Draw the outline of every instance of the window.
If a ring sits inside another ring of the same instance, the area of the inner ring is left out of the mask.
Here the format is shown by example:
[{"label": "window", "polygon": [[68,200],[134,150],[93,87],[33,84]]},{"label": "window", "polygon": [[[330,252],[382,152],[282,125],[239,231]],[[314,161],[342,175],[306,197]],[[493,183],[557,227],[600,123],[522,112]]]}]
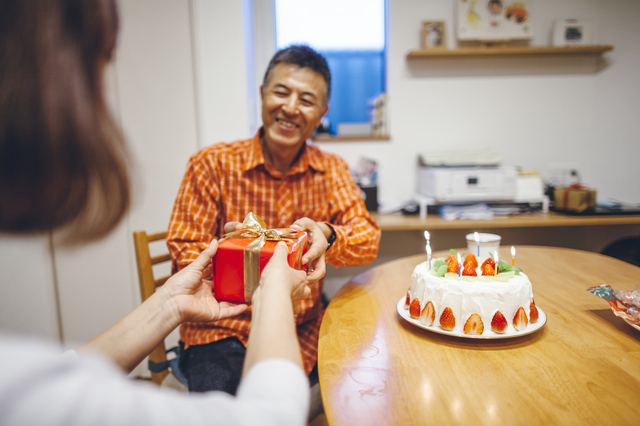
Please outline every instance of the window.
[{"label": "window", "polygon": [[385,72],[386,68],[385,12],[386,8],[385,0],[275,0],[275,20],[276,48],[280,49],[293,44],[307,44],[326,57],[332,76],[332,88],[330,98],[330,107],[326,116],[331,134],[337,134],[339,123],[371,123],[370,102],[386,90]]}]

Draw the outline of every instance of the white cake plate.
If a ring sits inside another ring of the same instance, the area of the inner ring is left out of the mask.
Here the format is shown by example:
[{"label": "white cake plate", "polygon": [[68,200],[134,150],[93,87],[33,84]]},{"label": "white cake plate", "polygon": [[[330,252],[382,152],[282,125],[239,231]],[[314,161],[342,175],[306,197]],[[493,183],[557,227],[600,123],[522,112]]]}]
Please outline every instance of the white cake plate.
[{"label": "white cake plate", "polygon": [[[535,323],[530,323],[526,329],[522,331],[517,331],[510,327],[503,333],[497,333],[491,330],[491,325],[487,324],[482,335],[468,335],[461,331],[447,331],[440,327],[436,320],[432,325],[428,326],[422,323],[417,319],[410,318],[409,309],[404,310],[404,305],[406,300],[406,296],[400,299],[397,304],[397,312],[402,318],[411,324],[418,327],[435,333],[457,337],[472,339],[504,339],[524,336],[536,332],[546,324],[547,318],[546,314],[541,308],[537,306],[539,317]],[[630,324],[639,329],[636,325]]]}]

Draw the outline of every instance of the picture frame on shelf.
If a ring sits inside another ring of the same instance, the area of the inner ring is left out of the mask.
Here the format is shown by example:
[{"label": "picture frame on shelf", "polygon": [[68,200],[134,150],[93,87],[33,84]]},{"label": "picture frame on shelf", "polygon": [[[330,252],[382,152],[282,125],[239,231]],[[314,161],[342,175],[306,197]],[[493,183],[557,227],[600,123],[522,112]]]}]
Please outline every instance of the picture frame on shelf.
[{"label": "picture frame on shelf", "polygon": [[422,26],[422,49],[447,49],[446,32],[446,25],[444,21],[423,21]]},{"label": "picture frame on shelf", "polygon": [[589,45],[594,43],[593,38],[593,29],[590,21],[579,19],[560,19],[555,21],[554,26],[552,44],[554,46],[576,46]]},{"label": "picture frame on shelf", "polygon": [[456,35],[458,40],[465,41],[478,41],[483,42],[521,40],[531,40],[534,34],[533,29],[533,14],[531,8],[532,0],[455,0],[456,10]]}]

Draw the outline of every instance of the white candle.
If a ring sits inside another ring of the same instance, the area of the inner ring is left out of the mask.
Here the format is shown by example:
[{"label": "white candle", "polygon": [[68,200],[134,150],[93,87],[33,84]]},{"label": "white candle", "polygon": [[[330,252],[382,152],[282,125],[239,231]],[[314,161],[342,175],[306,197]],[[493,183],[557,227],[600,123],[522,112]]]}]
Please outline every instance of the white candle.
[{"label": "white candle", "polygon": [[431,245],[426,245],[426,250],[428,257],[428,267],[430,271],[431,269],[431,258],[432,250],[430,246]]},{"label": "white candle", "polygon": [[494,252],[495,268],[494,272],[494,276],[498,275],[497,274],[499,261],[498,253],[499,252],[495,251]]},{"label": "white candle", "polygon": [[458,252],[457,257],[459,273],[459,277],[461,277],[462,266],[462,262],[460,254]]},{"label": "white candle", "polygon": [[477,244],[477,257],[479,258],[480,251],[479,240],[479,236],[478,232],[474,232],[474,238]]}]

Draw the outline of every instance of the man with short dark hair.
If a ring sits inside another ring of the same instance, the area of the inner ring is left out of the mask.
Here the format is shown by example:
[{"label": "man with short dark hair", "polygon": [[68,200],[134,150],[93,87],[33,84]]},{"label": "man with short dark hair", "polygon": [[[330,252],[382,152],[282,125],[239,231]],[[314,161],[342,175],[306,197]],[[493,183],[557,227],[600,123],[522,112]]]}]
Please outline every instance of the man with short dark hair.
[{"label": "man with short dark hair", "polygon": [[[366,210],[361,194],[350,173],[347,163],[336,155],[322,151],[308,140],[327,111],[331,84],[330,71],[324,58],[308,46],[293,46],[276,53],[268,66],[261,89],[263,126],[253,138],[236,142],[215,144],[200,151],[191,158],[174,206],[166,242],[172,254],[174,271],[182,269],[202,252],[210,240],[232,230],[250,211],[262,218],[269,228],[293,227],[308,232],[311,244],[301,262],[308,263],[308,280],[312,290],[311,298],[301,302],[296,324],[305,371],[308,375],[316,365],[319,328],[324,310],[321,301],[323,278],[326,271],[325,261],[337,267],[367,264],[376,258],[381,231]],[[181,367],[192,391],[222,390],[234,395],[240,378],[251,319],[251,309],[232,319],[208,323],[185,323],[180,330],[181,341],[186,351],[181,359]]]}]

